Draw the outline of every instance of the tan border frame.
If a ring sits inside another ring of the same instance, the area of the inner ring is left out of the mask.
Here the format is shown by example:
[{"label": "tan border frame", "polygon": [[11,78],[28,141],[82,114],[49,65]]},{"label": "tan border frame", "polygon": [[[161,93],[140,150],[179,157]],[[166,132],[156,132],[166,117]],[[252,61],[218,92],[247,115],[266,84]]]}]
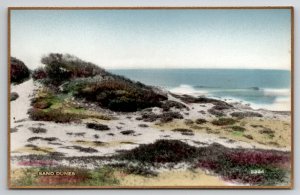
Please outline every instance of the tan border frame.
[{"label": "tan border frame", "polygon": [[[294,187],[294,8],[291,6],[257,6],[259,7],[251,6],[246,6],[242,7],[8,7],[8,54],[7,58],[8,64],[8,89],[7,93],[8,97],[8,116],[7,120],[8,128],[7,134],[8,140],[8,149],[7,160],[8,172],[7,179],[9,189],[293,189]],[[11,157],[10,144],[10,70],[11,40],[11,11],[14,10],[159,10],[157,9],[163,10],[164,9],[168,10],[183,9],[228,9],[226,10],[235,9],[278,9],[289,9],[291,16],[291,60],[290,58],[291,66],[291,181],[290,185],[286,186],[11,186],[11,172],[10,161]]]}]

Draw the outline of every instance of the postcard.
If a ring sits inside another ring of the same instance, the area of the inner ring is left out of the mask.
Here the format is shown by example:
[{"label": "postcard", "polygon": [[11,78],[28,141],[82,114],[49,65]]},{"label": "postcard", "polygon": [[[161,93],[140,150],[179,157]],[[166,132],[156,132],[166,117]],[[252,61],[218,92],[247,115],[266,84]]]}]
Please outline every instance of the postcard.
[{"label": "postcard", "polygon": [[9,7],[8,102],[8,137],[9,141],[8,180],[9,188],[213,188],[293,188],[293,7],[146,7],[86,8],[82,7],[40,8]]}]

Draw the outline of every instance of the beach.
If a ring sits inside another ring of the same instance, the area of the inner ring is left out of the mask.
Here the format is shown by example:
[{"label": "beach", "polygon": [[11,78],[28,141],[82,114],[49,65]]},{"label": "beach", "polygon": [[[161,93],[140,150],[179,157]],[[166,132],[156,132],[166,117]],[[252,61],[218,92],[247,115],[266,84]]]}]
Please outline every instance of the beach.
[{"label": "beach", "polygon": [[[134,149],[141,145],[154,143],[159,140],[176,140],[194,147],[206,147],[216,143],[228,148],[236,149],[240,148],[254,150],[273,150],[287,152],[291,152],[291,133],[290,112],[276,112],[263,109],[255,110],[248,105],[239,102],[211,101],[214,99],[203,99],[203,103],[198,103],[194,97],[170,92],[166,92],[170,101],[179,103],[183,107],[170,106],[166,112],[163,108],[154,107],[140,111],[127,113],[121,112],[114,112],[103,109],[93,103],[85,102],[76,102],[92,113],[99,113],[110,116],[111,120],[105,120],[91,117],[83,119],[79,122],[59,123],[48,121],[34,121],[30,119],[28,114],[31,98],[36,96],[43,87],[31,79],[21,84],[11,86],[11,91],[18,93],[20,97],[16,100],[11,102],[11,165],[13,176],[15,171],[31,166],[30,162],[39,164],[40,161],[49,161],[56,165],[80,168],[95,169],[118,161],[95,159],[89,157],[111,157],[123,151]],[[205,175],[205,169],[200,169],[201,174],[196,176],[191,173],[185,172],[189,166],[184,164],[169,171],[152,168],[159,173],[159,178],[150,179],[127,174],[121,185],[155,185],[180,185],[180,182],[172,181],[171,177],[177,178],[177,174],[185,177],[190,185],[209,185],[205,182],[200,182],[206,177],[211,185],[244,185],[225,180],[214,174]],[[236,118],[229,124],[213,124],[213,121],[218,121],[219,117],[224,118]],[[89,128],[86,124],[101,124],[107,126],[105,130]],[[175,113],[180,116],[163,117],[166,114]],[[32,155],[41,156],[35,160],[30,159]],[[40,128],[46,132],[34,131]],[[215,106],[226,105],[223,109]],[[68,160],[68,159],[77,158],[82,160]],[[165,179],[170,177],[170,181]]]}]

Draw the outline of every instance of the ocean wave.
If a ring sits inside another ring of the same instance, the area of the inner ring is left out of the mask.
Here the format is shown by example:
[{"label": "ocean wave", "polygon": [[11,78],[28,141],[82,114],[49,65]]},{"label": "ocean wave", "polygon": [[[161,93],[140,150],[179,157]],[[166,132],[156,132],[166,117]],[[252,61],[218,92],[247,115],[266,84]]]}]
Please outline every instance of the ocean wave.
[{"label": "ocean wave", "polygon": [[291,98],[289,97],[277,97],[275,101],[271,104],[260,104],[250,103],[252,108],[257,109],[265,109],[275,111],[291,111]]},{"label": "ocean wave", "polygon": [[[257,109],[265,109],[275,111],[290,111],[291,107],[291,93],[290,89],[283,89],[265,88],[253,87],[236,89],[232,88],[222,88],[202,86],[195,87],[185,84],[183,84],[177,87],[169,89],[172,93],[191,95],[194,96],[199,96],[204,95],[208,97],[214,98],[231,102],[242,102],[245,104],[249,104],[252,108]],[[261,98],[264,99],[269,95],[273,100],[268,103],[259,103],[261,100]],[[248,97],[253,97],[253,93],[258,98],[254,101],[247,101]]]},{"label": "ocean wave", "polygon": [[269,96],[290,96],[291,94],[291,90],[286,88],[280,89],[268,88],[267,88],[263,89],[263,91],[264,95]]},{"label": "ocean wave", "polygon": [[255,86],[255,87],[239,88],[226,88],[222,87],[208,86],[198,85],[194,85],[196,86],[192,86],[197,89],[199,88],[202,89],[206,89],[221,90],[227,90],[225,91],[232,90],[236,91],[239,90],[252,90],[256,91],[260,90],[260,88]]},{"label": "ocean wave", "polygon": [[202,95],[207,95],[208,93],[208,91],[202,90],[198,90],[189,85],[183,84],[179,86],[171,89],[170,90],[172,93],[183,94],[195,96]]},{"label": "ocean wave", "polygon": [[196,85],[198,86],[193,86],[185,84],[183,84],[177,87],[173,88],[172,88],[169,90],[175,93],[188,94],[207,94],[211,92],[249,92],[254,91],[260,93],[260,91],[263,95],[268,96],[290,96],[291,94],[291,90],[288,88],[282,88],[278,89],[274,88],[263,88],[257,87],[237,88],[226,88],[216,87],[202,86]]}]

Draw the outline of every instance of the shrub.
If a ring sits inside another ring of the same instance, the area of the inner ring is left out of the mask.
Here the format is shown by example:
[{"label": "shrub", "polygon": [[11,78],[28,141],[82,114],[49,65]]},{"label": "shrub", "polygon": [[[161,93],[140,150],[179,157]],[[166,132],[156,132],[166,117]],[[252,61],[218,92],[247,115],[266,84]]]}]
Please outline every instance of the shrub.
[{"label": "shrub", "polygon": [[[127,112],[131,112],[151,107],[161,107],[162,101],[167,100],[166,94],[162,94],[159,90],[145,85],[139,82],[135,82],[122,76],[112,74],[97,66],[91,63],[83,61],[76,57],[68,54],[51,53],[47,56],[43,57],[41,61],[46,67],[35,70],[34,75],[35,79],[43,78],[43,84],[54,87],[57,91],[61,91],[65,93],[70,93],[76,97],[85,99],[85,100],[97,103],[102,107],[115,111]],[[167,107],[181,107],[184,105],[173,103],[168,103]]]},{"label": "shrub", "polygon": [[57,85],[59,85],[68,80],[81,77],[90,77],[101,74],[105,75],[106,71],[103,69],[91,63],[87,62],[84,61],[74,56],[67,54],[51,53],[47,56],[44,56],[41,61],[45,66],[45,71],[49,79],[51,79],[52,84]]},{"label": "shrub", "polygon": [[16,58],[12,57],[10,58],[11,72],[11,76],[10,78],[12,83],[18,84],[23,82],[28,79],[29,79],[30,75],[30,71],[26,65],[23,62]]},{"label": "shrub", "polygon": [[207,122],[205,119],[199,118],[200,119],[196,119],[195,123],[196,121],[196,124],[203,124]]},{"label": "shrub", "polygon": [[236,123],[237,121],[231,118],[220,118],[216,120],[214,120],[213,119],[212,124],[215,125],[219,126],[232,125]]},{"label": "shrub", "polygon": [[32,78],[35,80],[46,79],[48,76],[46,71],[45,68],[41,67],[40,67],[36,69],[32,72]]},{"label": "shrub", "polygon": [[197,151],[196,147],[191,146],[187,144],[177,140],[159,140],[151,144],[144,144],[139,146],[139,147],[129,151],[127,151],[122,154],[120,154],[119,158],[126,160],[136,161],[144,163],[160,163],[179,162],[188,161],[188,160],[196,157]]},{"label": "shrub", "polygon": [[[196,163],[196,167],[203,168],[211,171],[221,176],[226,180],[242,183],[246,183],[252,185],[277,185],[286,181],[287,175],[287,169],[285,168],[285,164],[290,161],[289,154],[288,152],[284,152],[265,150],[234,149],[227,148],[218,146],[218,147],[212,145],[210,146],[202,148],[202,155],[199,159],[198,163]],[[263,172],[256,174],[252,172],[258,170]]]},{"label": "shrub", "polygon": [[177,112],[167,111],[169,112],[165,112],[160,115],[159,114],[160,120],[162,123],[167,122],[173,121],[173,119],[183,119],[183,117],[181,113]]},{"label": "shrub", "polygon": [[225,115],[222,110],[218,110],[211,108],[212,109],[208,109],[208,112],[213,115],[219,117],[225,116]]},{"label": "shrub", "polygon": [[164,111],[168,111],[172,108],[181,109],[188,109],[188,107],[183,104],[182,103],[170,100],[165,101],[162,105],[162,107]]},{"label": "shrub", "polygon": [[145,87],[141,87],[134,82],[125,80],[120,80],[118,76],[117,78],[105,80],[101,82],[93,84],[86,85],[78,90],[76,97],[84,98],[89,101],[96,102],[101,106],[109,109],[114,111],[131,112],[144,109],[150,107],[156,107],[154,106],[161,107],[161,101],[168,99],[167,97],[160,94],[154,92],[151,88]]},{"label": "shrub", "polygon": [[60,110],[56,109],[52,109],[51,111],[44,111],[40,109],[34,108],[30,109],[29,109],[28,113],[31,119],[35,121],[53,121],[59,123],[66,123],[79,121],[81,119],[77,114],[69,113],[64,113]]},{"label": "shrub", "polygon": [[82,119],[91,118],[95,118],[103,120],[108,120],[112,119],[108,116],[104,115],[96,115],[85,113],[79,113],[65,112],[61,109],[49,109],[45,110],[34,108],[30,109],[29,108],[28,112],[30,119],[31,119],[35,121],[53,121],[59,123],[79,122]]},{"label": "shrub", "polygon": [[231,116],[239,118],[252,117],[263,117],[263,115],[259,113],[255,112],[233,112],[232,114],[231,112]]},{"label": "shrub", "polygon": [[239,126],[232,126],[232,128],[231,126],[232,130],[240,132],[243,132],[247,130],[243,127]]}]

